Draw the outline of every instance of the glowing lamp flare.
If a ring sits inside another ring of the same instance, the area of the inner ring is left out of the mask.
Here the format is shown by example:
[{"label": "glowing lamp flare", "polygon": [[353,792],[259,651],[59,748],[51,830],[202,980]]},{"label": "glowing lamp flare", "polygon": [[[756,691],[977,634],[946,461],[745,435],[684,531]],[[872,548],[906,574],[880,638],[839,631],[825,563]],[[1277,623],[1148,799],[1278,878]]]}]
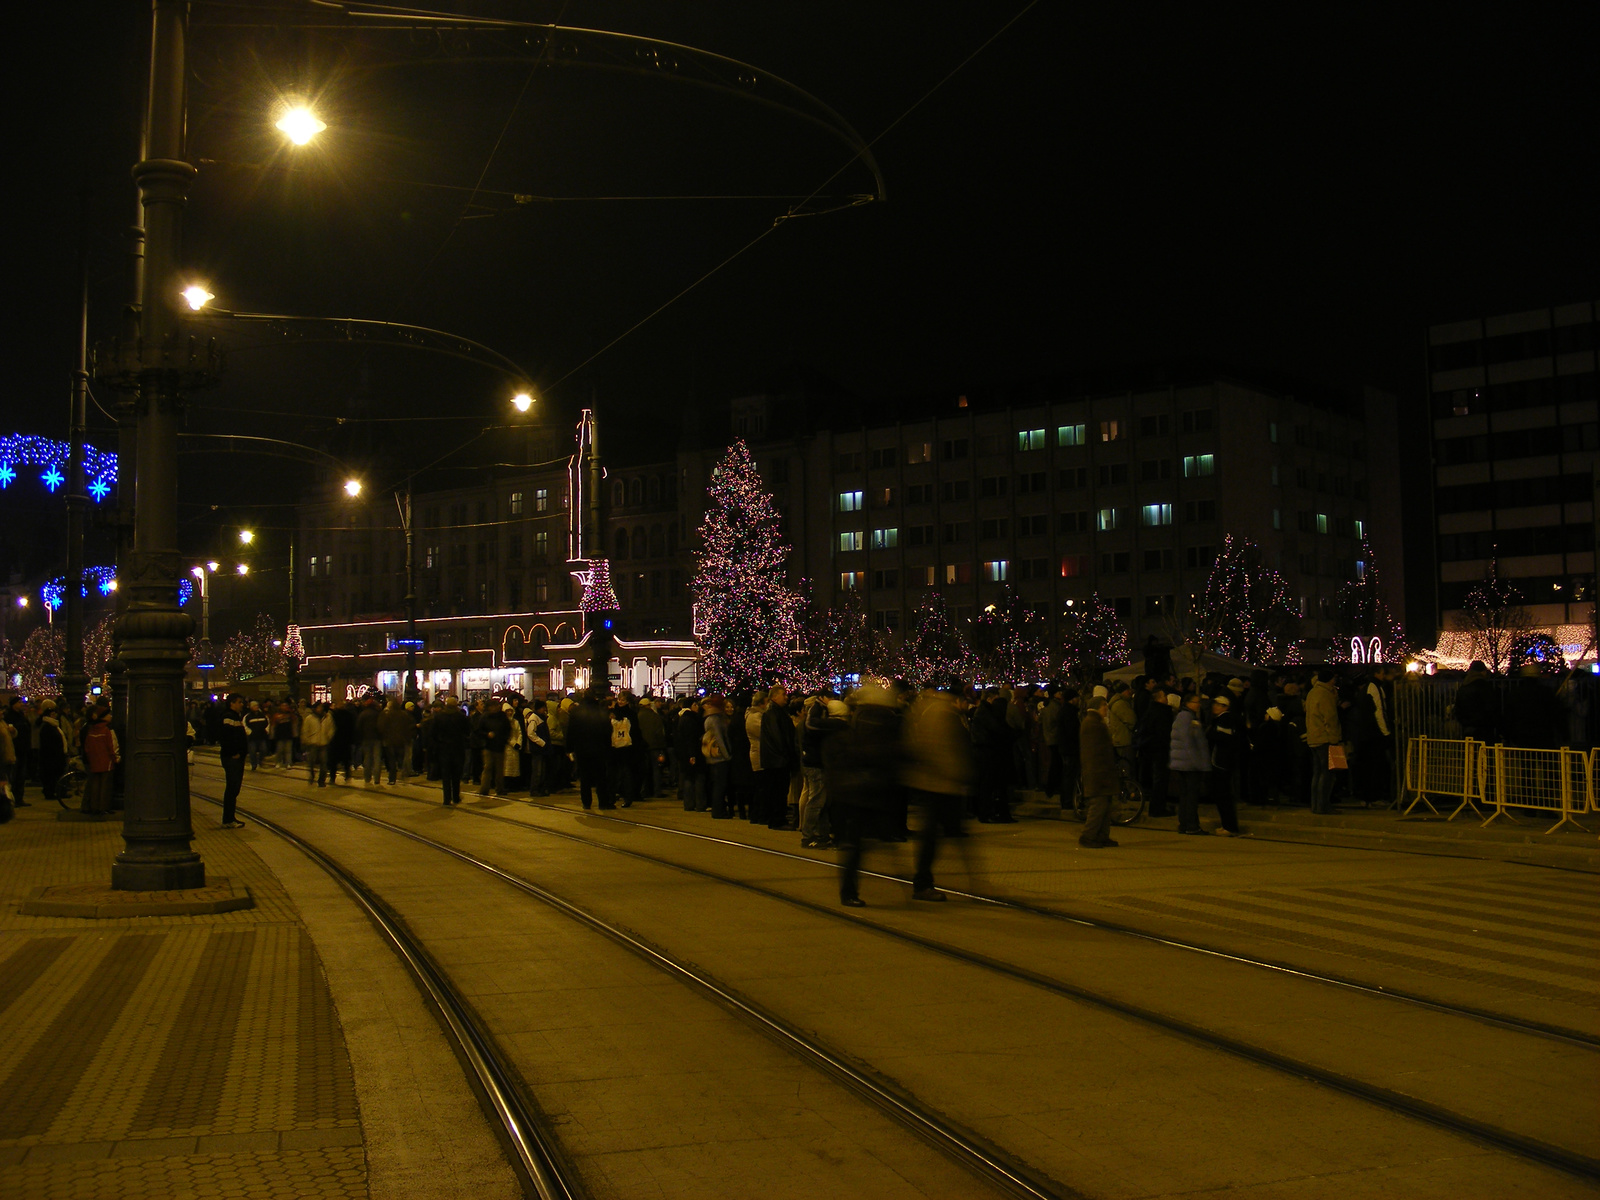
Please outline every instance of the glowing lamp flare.
[{"label": "glowing lamp flare", "polygon": [[275,127],[283,133],[294,145],[303,146],[309,143],[313,137],[327,128],[326,124],[320,120],[305,106],[297,106],[290,109],[275,123]]},{"label": "glowing lamp flare", "polygon": [[534,402],[534,397],[529,391],[520,391],[512,397],[512,404],[519,412],[524,413],[529,411]]},{"label": "glowing lamp flare", "polygon": [[203,287],[199,285],[191,285],[180,294],[192,311],[198,311],[206,306],[215,296]]},{"label": "glowing lamp flare", "polygon": [[344,487],[345,494],[352,498],[358,497],[362,490],[362,483],[356,479],[350,479],[345,482]]},{"label": "glowing lamp flare", "polygon": [[254,531],[246,529],[239,531],[239,538],[240,542],[247,545],[252,543],[254,538]]},{"label": "glowing lamp flare", "polygon": [[248,564],[241,563],[238,564],[236,569],[238,575],[243,576],[247,575],[249,571]]},{"label": "glowing lamp flare", "polygon": [[213,573],[219,569],[219,563],[215,561],[210,561],[206,563],[206,567]]}]

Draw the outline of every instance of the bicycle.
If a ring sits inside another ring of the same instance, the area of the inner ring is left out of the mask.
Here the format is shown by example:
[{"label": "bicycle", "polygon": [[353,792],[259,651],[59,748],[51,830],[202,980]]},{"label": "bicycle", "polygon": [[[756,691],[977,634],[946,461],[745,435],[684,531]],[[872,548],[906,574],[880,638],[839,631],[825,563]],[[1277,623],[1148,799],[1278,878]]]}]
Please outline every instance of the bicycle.
[{"label": "bicycle", "polygon": [[[1133,765],[1119,758],[1118,763],[1119,788],[1112,798],[1110,821],[1113,825],[1126,826],[1138,821],[1146,814],[1147,799],[1136,777]],[[1071,810],[1073,819],[1081,823],[1086,820],[1086,799],[1082,791],[1081,778],[1074,781]]]},{"label": "bicycle", "polygon": [[87,773],[80,758],[74,757],[68,761],[67,768],[57,780],[55,786],[56,797],[62,809],[75,810],[80,809],[82,797],[87,780]]}]

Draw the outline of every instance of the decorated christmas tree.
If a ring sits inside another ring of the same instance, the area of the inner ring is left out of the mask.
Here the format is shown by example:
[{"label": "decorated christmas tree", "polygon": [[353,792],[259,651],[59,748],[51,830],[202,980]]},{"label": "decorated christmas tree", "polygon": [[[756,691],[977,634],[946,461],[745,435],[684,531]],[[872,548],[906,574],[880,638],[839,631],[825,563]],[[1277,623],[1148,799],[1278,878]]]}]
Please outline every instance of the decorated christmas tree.
[{"label": "decorated christmas tree", "polygon": [[789,680],[798,631],[799,596],[785,578],[789,547],[780,534],[778,515],[771,495],[765,491],[747,446],[739,439],[712,472],[692,587],[701,652],[700,679],[710,687],[732,692]]},{"label": "decorated christmas tree", "polygon": [[1247,538],[1228,535],[1209,575],[1201,606],[1192,616],[1202,649],[1256,665],[1287,662],[1297,646],[1300,615],[1282,575],[1265,564],[1260,548]]},{"label": "decorated christmas tree", "polygon": [[1460,619],[1472,659],[1483,661],[1494,672],[1505,672],[1511,668],[1517,641],[1529,630],[1532,623],[1524,604],[1524,597],[1517,587],[1499,576],[1497,559],[1491,559],[1483,579],[1466,595]]},{"label": "decorated christmas tree", "polygon": [[915,608],[901,655],[901,670],[907,681],[917,687],[942,686],[953,676],[964,678],[971,673],[970,656],[952,621],[943,597],[936,593],[929,593]]},{"label": "decorated christmas tree", "polygon": [[978,671],[986,683],[1020,683],[1041,681],[1049,672],[1046,621],[1036,610],[1022,602],[1011,588],[1007,586],[998,601],[985,607],[972,621],[971,644]]},{"label": "decorated christmas tree", "polygon": [[1094,593],[1088,600],[1077,600],[1064,609],[1062,618],[1063,674],[1074,683],[1083,686],[1098,682],[1104,671],[1128,664],[1130,657],[1125,622],[1116,612],[1114,607]]},{"label": "decorated christmas tree", "polygon": [[275,646],[276,628],[271,616],[259,612],[250,632],[239,631],[227,640],[218,652],[218,667],[225,676],[234,680],[279,672],[284,668],[284,655],[281,645]]},{"label": "decorated christmas tree", "polygon": [[64,639],[61,632],[52,624],[35,628],[23,643],[15,658],[15,669],[20,676],[23,694],[31,700],[59,696],[57,678],[63,669],[64,657]]},{"label": "decorated christmas tree", "polygon": [[1337,661],[1372,662],[1399,662],[1404,660],[1406,651],[1400,626],[1394,619],[1382,595],[1379,585],[1378,567],[1369,544],[1363,541],[1360,574],[1341,587],[1335,598],[1335,641],[1332,657]]}]

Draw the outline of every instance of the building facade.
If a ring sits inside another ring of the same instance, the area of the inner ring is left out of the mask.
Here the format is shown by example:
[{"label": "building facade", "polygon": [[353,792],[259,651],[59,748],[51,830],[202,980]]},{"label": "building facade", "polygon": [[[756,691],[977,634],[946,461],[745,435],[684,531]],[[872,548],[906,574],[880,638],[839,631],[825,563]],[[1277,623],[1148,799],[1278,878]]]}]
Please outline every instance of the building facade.
[{"label": "building facade", "polygon": [[1437,599],[1440,628],[1446,635],[1464,628],[1467,596],[1494,563],[1500,577],[1517,587],[1533,625],[1555,637],[1570,653],[1583,651],[1594,626],[1596,465],[1600,442],[1600,391],[1596,390],[1597,304],[1588,302],[1432,326],[1427,336]]},{"label": "building facade", "polygon": [[[1368,554],[1387,564],[1397,612],[1401,548],[1394,401],[1373,391],[1342,405],[1319,404],[1220,378],[1194,386],[985,406],[959,398],[928,405],[916,419],[845,425],[790,395],[753,395],[732,402],[726,435],[679,449],[673,461],[607,465],[601,528],[620,610],[616,617],[617,666],[635,686],[688,679],[693,551],[711,473],[732,436],[750,443],[794,550],[789,570],[823,608],[859,592],[873,625],[892,640],[904,634],[917,603],[936,591],[960,623],[1011,589],[1043,616],[1053,638],[1068,607],[1097,594],[1125,619],[1130,639],[1180,637],[1227,534],[1248,537],[1284,576],[1300,609],[1308,656],[1318,657],[1336,633],[1331,606],[1340,587],[1366,570]],[[585,617],[568,566],[573,482],[551,446],[544,466],[496,471],[470,485],[413,496],[420,669],[432,689],[446,678],[542,691],[581,678]],[[347,685],[404,668],[390,642],[404,630],[405,558],[400,509],[386,495],[355,504],[333,497],[303,506],[296,564],[302,578],[297,609],[310,675],[335,674]]]}]

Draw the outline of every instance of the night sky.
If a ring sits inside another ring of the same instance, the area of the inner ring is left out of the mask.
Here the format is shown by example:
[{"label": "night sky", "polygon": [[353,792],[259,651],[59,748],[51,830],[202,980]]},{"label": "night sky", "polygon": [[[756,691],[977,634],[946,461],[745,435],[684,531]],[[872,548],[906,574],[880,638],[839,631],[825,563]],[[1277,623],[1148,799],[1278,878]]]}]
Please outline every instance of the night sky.
[{"label": "night sky", "polygon": [[[1566,12],[1444,10],[1367,22],[1322,9],[1317,24],[1255,9],[1228,19],[1186,7],[1037,5],[925,100],[928,91],[1022,9],[1022,5],[516,2],[434,7],[664,37],[753,63],[813,93],[870,140],[904,116],[875,146],[889,202],[788,222],[582,370],[573,370],[638,320],[770,227],[794,196],[871,191],[871,177],[839,142],[797,118],[653,73],[532,64],[492,39],[216,27],[214,21],[316,16],[311,6],[195,8],[190,159],[207,160],[190,199],[187,259],[226,308],[409,321],[471,335],[522,362],[546,392],[546,421],[595,397],[617,453],[646,454],[677,432],[685,406],[715,404],[800,367],[872,402],[1198,357],[1335,387],[1368,382],[1419,403],[1427,323],[1592,297],[1600,263],[1592,23]],[[16,36],[13,91],[12,352],[0,428],[63,435],[76,330],[79,194],[87,188],[93,337],[107,333],[127,292],[119,236],[135,205],[130,176],[147,62],[148,8],[135,0],[39,6]],[[504,381],[469,366],[385,351],[251,349],[236,339],[225,385],[196,399],[191,430],[265,434],[328,445],[396,477],[503,414]],[[207,506],[293,500],[296,479],[269,465],[232,461],[224,474],[196,455],[185,489],[186,535],[200,554],[217,534]],[[276,96],[316,94],[330,130],[308,151],[288,155],[267,118]],[[511,201],[509,192],[553,197],[739,195],[764,199]],[[359,424],[371,417],[458,417],[421,426]]]}]

